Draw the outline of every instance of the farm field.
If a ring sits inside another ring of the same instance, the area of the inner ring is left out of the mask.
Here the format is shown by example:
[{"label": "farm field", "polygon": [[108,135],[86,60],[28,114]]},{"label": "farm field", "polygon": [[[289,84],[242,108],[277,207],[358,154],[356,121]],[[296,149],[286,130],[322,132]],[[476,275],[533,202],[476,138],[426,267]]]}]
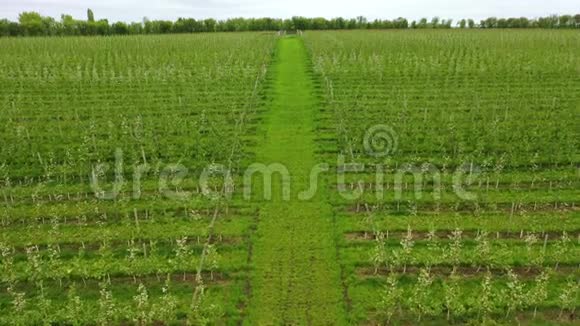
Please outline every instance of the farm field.
[{"label": "farm field", "polygon": [[[342,189],[334,189],[330,200],[335,212],[338,254],[342,270],[346,309],[351,323],[410,323],[429,320],[438,323],[491,319],[508,324],[543,320],[578,322],[573,312],[580,302],[578,295],[579,232],[578,116],[580,105],[580,59],[574,53],[579,45],[580,35],[573,33],[499,31],[466,33],[465,32],[396,32],[308,33],[305,38],[322,97],[317,124],[317,138],[322,162],[361,163],[343,168]],[[562,307],[568,293],[573,293],[568,310]],[[458,191],[457,186],[467,186],[468,192]]]},{"label": "farm field", "polygon": [[[578,119],[580,99],[580,34],[573,31],[429,31],[393,31],[307,32],[302,36],[279,36],[269,33],[220,33],[208,35],[0,39],[0,324],[133,324],[250,325],[277,324],[340,325],[480,323],[494,321],[500,324],[577,324],[580,301],[580,151]],[[271,174],[271,182],[263,184],[261,174]]]},{"label": "farm field", "polygon": [[248,281],[248,246],[256,209],[247,204],[204,195],[202,191],[223,192],[214,177],[203,190],[198,182],[205,167],[228,168],[234,180],[238,170],[252,160],[252,139],[263,111],[267,72],[276,41],[272,35],[248,34],[222,34],[210,36],[194,36],[1,40],[0,96],[1,110],[2,221],[2,287],[0,294],[0,324],[44,321],[109,324],[127,320],[146,324],[154,320],[189,322],[195,324],[226,318],[232,322],[241,320],[247,300],[244,290]]}]

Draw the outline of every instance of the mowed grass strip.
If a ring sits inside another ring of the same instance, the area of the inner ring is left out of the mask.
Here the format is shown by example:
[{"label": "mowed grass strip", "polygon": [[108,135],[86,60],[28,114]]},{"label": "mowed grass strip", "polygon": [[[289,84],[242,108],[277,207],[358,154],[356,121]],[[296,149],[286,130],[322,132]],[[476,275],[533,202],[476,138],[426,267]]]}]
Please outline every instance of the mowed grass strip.
[{"label": "mowed grass strip", "polygon": [[[282,180],[277,176],[273,177],[272,187],[273,199],[260,203],[260,221],[258,225],[253,261],[252,294],[247,322],[251,324],[287,324],[336,325],[345,323],[345,314],[341,286],[339,265],[336,260],[336,245],[334,237],[331,206],[327,202],[326,185],[319,185],[319,192],[312,200],[304,201],[298,199],[298,193],[309,189],[310,170],[317,164],[315,156],[315,129],[316,99],[313,93],[314,87],[307,68],[307,54],[301,39],[290,37],[279,40],[273,72],[272,102],[263,127],[264,137],[257,151],[258,162],[266,164],[279,163],[287,167],[291,175],[291,200],[285,202],[282,195]],[[253,198],[262,200],[260,189]]]}]

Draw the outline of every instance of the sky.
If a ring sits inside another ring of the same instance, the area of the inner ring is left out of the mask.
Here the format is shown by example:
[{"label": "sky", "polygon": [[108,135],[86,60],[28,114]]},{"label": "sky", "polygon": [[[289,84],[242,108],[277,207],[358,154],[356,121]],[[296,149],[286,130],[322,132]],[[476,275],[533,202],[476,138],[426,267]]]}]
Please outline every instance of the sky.
[{"label": "sky", "polygon": [[580,0],[448,0],[297,0],[285,1],[261,0],[85,0],[0,0],[0,17],[16,21],[20,12],[27,11],[37,11],[43,15],[59,18],[62,13],[70,14],[79,19],[85,19],[87,7],[94,11],[96,19],[106,18],[112,21],[123,21],[127,22],[142,21],[142,18],[175,20],[180,17],[200,19],[207,18],[225,19],[235,17],[260,17],[289,18],[293,16],[320,17],[330,18],[339,17],[351,18],[362,15],[370,19],[391,19],[403,17],[413,20],[425,17],[431,18],[435,16],[457,20],[461,18],[472,18],[478,20],[489,17],[526,17],[531,18],[556,14],[580,14]]}]

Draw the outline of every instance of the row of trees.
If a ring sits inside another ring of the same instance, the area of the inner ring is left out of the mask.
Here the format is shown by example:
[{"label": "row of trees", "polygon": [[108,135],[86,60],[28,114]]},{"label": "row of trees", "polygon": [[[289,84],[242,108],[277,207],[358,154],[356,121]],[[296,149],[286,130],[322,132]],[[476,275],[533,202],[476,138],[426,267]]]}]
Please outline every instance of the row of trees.
[{"label": "row of trees", "polygon": [[[508,268],[506,277],[496,277],[490,272],[485,273],[476,286],[473,279],[469,280],[453,273],[448,277],[441,277],[427,268],[421,268],[417,277],[410,284],[409,279],[395,273],[389,274],[376,309],[377,322],[382,325],[399,324],[403,320],[415,317],[417,321],[437,319],[446,315],[447,323],[460,324],[467,322],[484,325],[507,324],[520,324],[522,320],[530,324],[540,314],[544,320],[574,321],[576,317],[576,303],[580,287],[580,283],[571,276],[555,290],[552,280],[554,272],[547,268],[531,280],[526,280],[512,270]],[[559,308],[557,316],[553,316],[550,309]]]},{"label": "row of trees", "polygon": [[4,19],[0,21],[0,36],[54,36],[77,35],[124,35],[180,33],[217,32],[252,31],[303,30],[380,29],[435,28],[450,28],[454,27],[465,28],[580,28],[580,14],[573,16],[569,15],[544,17],[536,19],[520,18],[489,18],[478,23],[471,19],[464,19],[454,24],[454,20],[447,20],[436,17],[430,20],[424,18],[418,21],[409,22],[406,18],[400,18],[393,20],[378,20],[370,21],[361,16],[353,19],[337,18],[332,19],[318,18],[294,17],[290,19],[256,18],[236,18],[218,21],[214,19],[197,20],[190,18],[181,18],[176,21],[157,20],[151,21],[144,17],[143,22],[126,23],[122,22],[109,23],[107,19],[95,20],[93,12],[89,9],[87,13],[87,20],[77,20],[69,15],[62,15],[60,22],[51,17],[42,16],[36,12],[24,12],[20,14],[18,23]]},{"label": "row of trees", "polygon": [[[480,22],[479,27],[484,28],[580,28],[580,14],[573,16],[569,15],[542,17],[537,19],[531,20],[524,17],[520,18],[503,18],[499,19],[494,17],[483,20]],[[465,26],[464,20],[459,24]]]}]

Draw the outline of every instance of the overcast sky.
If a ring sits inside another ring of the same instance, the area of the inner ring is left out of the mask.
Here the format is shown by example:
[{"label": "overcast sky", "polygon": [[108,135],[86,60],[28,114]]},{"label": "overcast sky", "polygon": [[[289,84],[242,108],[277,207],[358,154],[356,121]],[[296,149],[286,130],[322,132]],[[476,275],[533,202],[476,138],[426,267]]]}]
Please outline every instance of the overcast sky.
[{"label": "overcast sky", "polygon": [[438,16],[442,18],[469,18],[480,19],[493,16],[502,17],[526,16],[530,18],[555,14],[580,14],[580,0],[470,0],[301,0],[274,1],[270,0],[65,0],[0,0],[0,18],[16,19],[21,11],[37,11],[46,16],[59,17],[63,13],[71,14],[76,18],[86,19],[86,8],[92,8],[97,19],[107,18],[111,21],[141,21],[143,17],[174,20],[180,17],[205,18],[214,18],[221,19],[233,17],[264,17],[287,18],[294,16],[321,17],[331,18],[339,16],[346,17],[365,16],[371,19],[377,18],[392,19],[400,16],[411,19]]}]

